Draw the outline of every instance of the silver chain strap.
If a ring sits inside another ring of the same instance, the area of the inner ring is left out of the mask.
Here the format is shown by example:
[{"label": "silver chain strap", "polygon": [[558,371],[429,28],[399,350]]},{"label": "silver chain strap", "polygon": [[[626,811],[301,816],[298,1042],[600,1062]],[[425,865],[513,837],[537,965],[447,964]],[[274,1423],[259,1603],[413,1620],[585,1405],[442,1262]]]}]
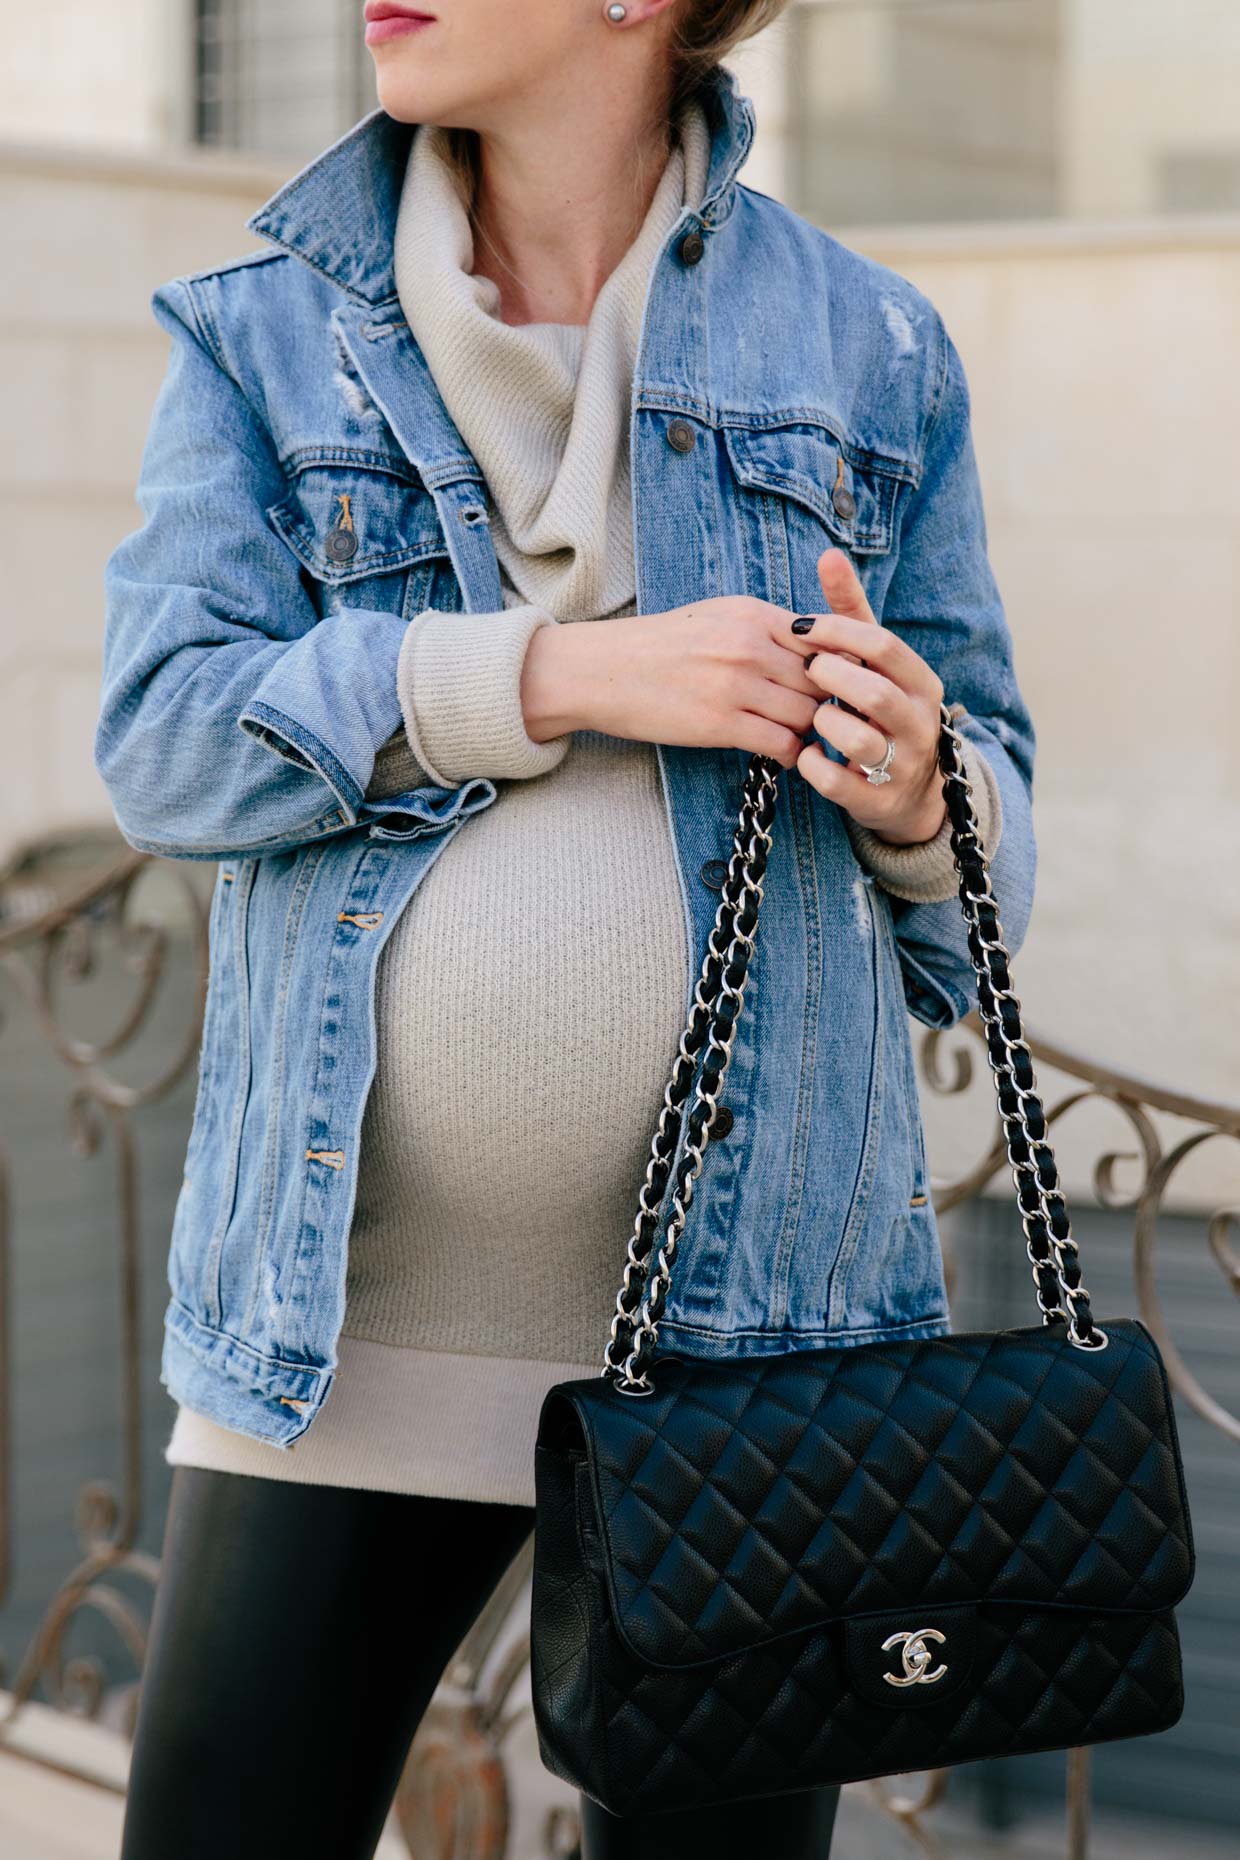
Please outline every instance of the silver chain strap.
[{"label": "silver chain strap", "polygon": [[947,706],[941,706],[940,765],[952,827],[951,842],[960,879],[959,890],[992,1075],[1039,1307],[1045,1324],[1066,1319],[1070,1341],[1079,1348],[1105,1349],[1108,1337],[1092,1320],[1089,1293],[1081,1277],[1078,1243],[1074,1240],[1042,1103],[1036,1089],[1031,1051],[1021,1029],[1020,1001],[1011,988],[1010,963],[971,800],[972,788],[964,773],[962,743]]},{"label": "silver chain strap", "polygon": [[[616,1375],[627,1392],[650,1392],[643,1367],[654,1346],[675,1259],[730,1059],[755,937],[775,807],[779,765],[768,757],[752,756],[748,765],[743,798],[721,898],[694,993],[693,1004],[656,1128],[604,1358],[604,1375]],[[704,1054],[671,1197],[672,1215],[652,1273],[649,1260],[685,1105],[702,1050]]]},{"label": "silver chain strap", "polygon": [[[679,1247],[728,1068],[753,951],[775,811],[779,766],[772,758],[751,756],[722,895],[655,1131],[601,1370],[626,1395],[653,1393],[648,1373]],[[1007,952],[964,768],[961,740],[946,704],[940,706],[939,761],[971,959],[1022,1226],[1044,1324],[1066,1319],[1069,1339],[1078,1348],[1105,1348],[1107,1335],[1094,1324],[1041,1101],[1036,1092],[1030,1049],[1022,1034],[1019,1002],[1011,987]],[[670,1195],[671,1216],[657,1251],[654,1242],[682,1129],[683,1138]]]}]

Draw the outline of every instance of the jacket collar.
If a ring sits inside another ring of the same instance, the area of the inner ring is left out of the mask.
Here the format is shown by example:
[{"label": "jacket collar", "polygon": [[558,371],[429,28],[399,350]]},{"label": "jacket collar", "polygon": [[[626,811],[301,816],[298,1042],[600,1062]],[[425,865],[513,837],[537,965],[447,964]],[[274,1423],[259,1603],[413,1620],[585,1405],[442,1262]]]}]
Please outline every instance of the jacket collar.
[{"label": "jacket collar", "polygon": [[[249,229],[305,261],[355,298],[374,305],[395,298],[396,290],[392,258],[393,237],[413,128],[376,109],[293,177],[247,223]],[[740,92],[734,72],[721,65],[708,76],[701,95],[711,133],[711,151],[699,217],[707,228],[721,223],[731,209],[735,176],[750,151],[754,132],[753,102]]]}]

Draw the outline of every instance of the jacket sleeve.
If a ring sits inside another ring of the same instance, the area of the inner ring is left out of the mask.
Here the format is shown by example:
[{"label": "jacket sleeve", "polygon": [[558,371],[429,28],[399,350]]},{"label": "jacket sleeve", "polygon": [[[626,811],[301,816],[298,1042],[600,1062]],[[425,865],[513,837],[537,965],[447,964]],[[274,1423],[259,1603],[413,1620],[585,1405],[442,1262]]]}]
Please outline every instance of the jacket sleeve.
[{"label": "jacket sleeve", "polygon": [[[990,876],[1008,949],[1015,954],[1024,939],[1032,907],[1036,862],[1031,801],[1036,731],[1015,680],[1012,641],[988,556],[985,515],[971,432],[969,391],[959,354],[936,312],[939,341],[938,394],[931,416],[920,483],[910,491],[897,544],[898,557],[880,617],[938,671],[948,706],[963,706],[955,728],[986,759],[997,793],[1002,830],[990,861]],[[935,902],[891,901],[908,1008],[919,1021],[934,1027],[952,1026],[976,1005],[975,978],[968,952],[965,920],[954,887],[952,897]]]},{"label": "jacket sleeve", "polygon": [[433,830],[495,797],[488,782],[448,791],[429,785],[373,803],[365,798],[377,751],[402,725],[396,669],[407,622],[397,613],[351,608],[321,618],[300,579],[297,560],[265,520],[266,510],[286,496],[286,481],[271,438],[198,319],[190,284],[177,279],[156,291],[152,308],[173,339],[168,366],[152,415],[137,490],[145,522],[115,549],[105,571],[106,616],[101,704],[93,752],[123,836],[137,848],[171,857],[214,859],[287,850],[374,818],[398,813],[401,836]]}]

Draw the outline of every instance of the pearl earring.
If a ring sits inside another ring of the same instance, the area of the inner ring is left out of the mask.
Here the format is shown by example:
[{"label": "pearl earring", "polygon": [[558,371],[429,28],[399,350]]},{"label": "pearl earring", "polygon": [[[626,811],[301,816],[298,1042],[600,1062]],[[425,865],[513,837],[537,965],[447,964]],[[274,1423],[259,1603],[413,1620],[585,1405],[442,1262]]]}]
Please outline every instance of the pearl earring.
[{"label": "pearl earring", "polygon": [[620,23],[627,15],[627,7],[618,0],[612,0],[605,8],[605,17],[613,23]]}]

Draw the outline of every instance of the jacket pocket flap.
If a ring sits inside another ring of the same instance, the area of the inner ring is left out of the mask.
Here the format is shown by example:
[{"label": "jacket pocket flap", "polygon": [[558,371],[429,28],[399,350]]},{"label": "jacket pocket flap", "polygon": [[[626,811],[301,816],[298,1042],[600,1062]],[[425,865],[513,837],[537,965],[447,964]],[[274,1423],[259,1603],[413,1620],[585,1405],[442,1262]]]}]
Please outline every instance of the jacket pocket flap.
[{"label": "jacket pocket flap", "polygon": [[416,479],[393,468],[379,468],[369,462],[301,461],[292,474],[289,497],[267,510],[268,521],[316,578],[337,586],[378,573],[397,570],[447,550],[433,497]]},{"label": "jacket pocket flap", "polygon": [[900,460],[866,452],[842,442],[821,424],[787,424],[760,428],[733,426],[722,429],[735,476],[744,487],[789,497],[815,515],[842,546],[864,553],[884,553],[890,549],[895,501],[901,483],[914,481],[913,468]]}]

